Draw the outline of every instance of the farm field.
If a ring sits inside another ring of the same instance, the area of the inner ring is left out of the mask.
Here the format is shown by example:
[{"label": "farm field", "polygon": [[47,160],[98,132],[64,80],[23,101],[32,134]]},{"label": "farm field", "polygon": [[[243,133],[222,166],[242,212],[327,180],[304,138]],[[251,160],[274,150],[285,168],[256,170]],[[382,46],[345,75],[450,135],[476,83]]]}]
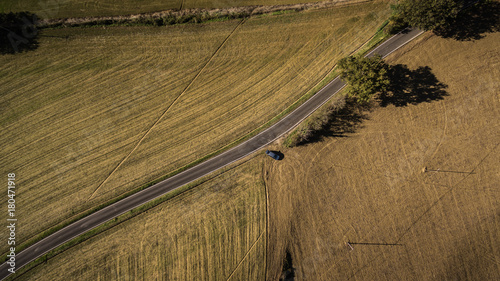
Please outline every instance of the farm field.
[{"label": "farm field", "polygon": [[[281,150],[286,157],[280,162],[265,160],[266,182],[269,193],[269,247],[267,253],[269,280],[276,280],[280,273],[285,251],[290,253],[297,280],[500,280],[500,274],[500,194],[498,188],[500,181],[499,165],[500,153],[500,52],[497,48],[500,36],[499,32],[488,34],[481,40],[460,42],[425,34],[388,57],[389,63],[406,65],[416,76],[418,67],[428,67],[437,80],[446,85],[446,95],[439,99],[403,106],[387,105],[361,114],[363,121],[355,127],[355,132],[343,134],[343,138],[331,136],[334,129],[318,141],[291,149]],[[432,82],[430,87],[417,94],[423,96],[435,90]],[[420,76],[415,82],[423,85],[432,79]]]},{"label": "farm field", "polygon": [[[124,0],[120,1],[114,0],[96,0],[90,1],[68,0],[3,0],[0,4],[0,12],[18,12],[27,10],[36,14],[45,19],[100,16],[115,16],[155,12],[173,9],[214,8],[226,8],[244,6],[267,5],[284,5],[315,2],[320,1],[306,0],[274,0],[270,1],[258,0],[168,0],[164,1],[158,0]],[[336,2],[350,2],[348,1],[333,1]]]},{"label": "farm field", "polygon": [[157,28],[148,27],[67,28],[43,30],[38,50],[17,55],[1,55],[0,85],[1,125],[4,129],[0,142],[3,148],[0,156],[2,173],[15,172],[21,189],[16,198],[19,205],[17,216],[27,227],[18,228],[17,241],[24,241],[42,231],[86,210],[175,170],[224,146],[269,120],[295,101],[327,74],[337,59],[353,51],[369,38],[389,14],[387,2],[376,2],[365,4],[273,16],[254,17],[243,21],[231,21],[197,25],[182,25]]},{"label": "farm field", "polygon": [[266,196],[261,171],[263,155],[247,160],[219,175],[210,176],[207,180],[190,190],[177,196],[67,250],[44,263],[21,275],[14,280],[246,280],[263,280],[265,272],[266,228]]}]

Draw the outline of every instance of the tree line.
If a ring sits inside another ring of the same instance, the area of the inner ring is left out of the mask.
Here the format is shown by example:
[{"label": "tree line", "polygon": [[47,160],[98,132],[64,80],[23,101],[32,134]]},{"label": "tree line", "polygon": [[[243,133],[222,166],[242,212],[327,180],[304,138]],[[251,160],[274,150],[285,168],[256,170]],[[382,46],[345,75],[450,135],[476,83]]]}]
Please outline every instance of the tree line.
[{"label": "tree line", "polygon": [[409,26],[416,27],[422,30],[431,31],[440,36],[460,40],[476,40],[482,38],[484,33],[489,32],[500,31],[500,2],[492,0],[399,0],[396,5],[391,5],[393,12],[386,30],[391,34],[395,34]]}]

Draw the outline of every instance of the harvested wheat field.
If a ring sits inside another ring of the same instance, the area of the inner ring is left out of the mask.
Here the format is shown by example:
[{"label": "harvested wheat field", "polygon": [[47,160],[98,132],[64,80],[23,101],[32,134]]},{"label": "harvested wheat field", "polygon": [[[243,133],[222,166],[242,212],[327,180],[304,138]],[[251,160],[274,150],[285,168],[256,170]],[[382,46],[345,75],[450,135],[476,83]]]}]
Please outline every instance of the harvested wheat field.
[{"label": "harvested wheat field", "polygon": [[194,188],[171,199],[67,250],[44,263],[21,275],[14,280],[248,280],[263,280],[265,272],[266,222],[266,201],[265,188],[261,174],[262,156],[247,160],[219,175],[213,176]]},{"label": "harvested wheat field", "polygon": [[[500,33],[493,33],[480,40],[461,42],[441,38],[427,34],[391,55],[387,60],[392,64],[405,64],[414,74],[430,72],[438,81],[423,77],[416,80],[417,89],[421,89],[413,103],[398,102],[375,108],[370,112],[352,114],[364,120],[355,127],[353,132],[334,137],[331,132],[316,142],[283,151],[285,158],[281,161],[265,160],[266,182],[269,192],[269,213],[268,280],[276,280],[280,274],[286,251],[290,253],[296,280],[500,280],[500,193],[498,188],[500,181],[500,122],[500,51],[498,47]],[[433,94],[438,88],[447,93]]]},{"label": "harvested wheat field", "polygon": [[[0,136],[2,173],[16,173],[19,187],[17,217],[24,226],[19,228],[16,234],[19,243],[82,212],[150,182],[220,149],[270,120],[302,96],[328,73],[337,59],[351,52],[368,40],[389,13],[386,1],[272,16],[252,17],[248,19],[195,25],[191,24],[163,27],[64,28],[43,30],[38,50],[17,55],[0,55],[0,84],[1,124],[4,133]],[[1,245],[0,250],[5,251],[7,245]]]}]

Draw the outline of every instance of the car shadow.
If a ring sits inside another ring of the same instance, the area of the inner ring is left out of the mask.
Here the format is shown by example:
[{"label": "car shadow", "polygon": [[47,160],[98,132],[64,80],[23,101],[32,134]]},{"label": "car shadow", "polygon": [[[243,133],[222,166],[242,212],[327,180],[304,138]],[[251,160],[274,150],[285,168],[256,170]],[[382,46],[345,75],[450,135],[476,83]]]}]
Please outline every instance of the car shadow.
[{"label": "car shadow", "polygon": [[274,160],[280,161],[284,159],[285,157],[283,153],[281,151],[269,150],[271,152],[277,155],[278,157],[279,158]]}]

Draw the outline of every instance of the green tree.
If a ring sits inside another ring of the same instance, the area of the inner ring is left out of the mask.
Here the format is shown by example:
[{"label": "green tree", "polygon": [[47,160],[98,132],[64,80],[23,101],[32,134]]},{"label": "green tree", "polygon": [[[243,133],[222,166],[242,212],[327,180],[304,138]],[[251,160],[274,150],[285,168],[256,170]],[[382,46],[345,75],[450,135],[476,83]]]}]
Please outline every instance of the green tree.
[{"label": "green tree", "polygon": [[401,15],[399,5],[389,5],[391,6],[392,14],[389,19],[389,21],[387,25],[384,29],[387,35],[388,34],[395,34],[403,30],[408,27],[408,24]]},{"label": "green tree", "polygon": [[398,8],[401,17],[410,25],[427,31],[429,30],[438,31],[442,29],[446,29],[449,25],[452,22],[456,19],[460,11],[464,6],[466,0],[401,0],[399,3]]},{"label": "green tree", "polygon": [[376,56],[369,58],[358,56],[349,56],[340,60],[338,64],[341,78],[348,83],[347,92],[348,96],[356,98],[360,103],[369,101],[375,93],[385,92],[390,84],[389,74],[388,76],[389,67],[382,59],[380,56]]}]

